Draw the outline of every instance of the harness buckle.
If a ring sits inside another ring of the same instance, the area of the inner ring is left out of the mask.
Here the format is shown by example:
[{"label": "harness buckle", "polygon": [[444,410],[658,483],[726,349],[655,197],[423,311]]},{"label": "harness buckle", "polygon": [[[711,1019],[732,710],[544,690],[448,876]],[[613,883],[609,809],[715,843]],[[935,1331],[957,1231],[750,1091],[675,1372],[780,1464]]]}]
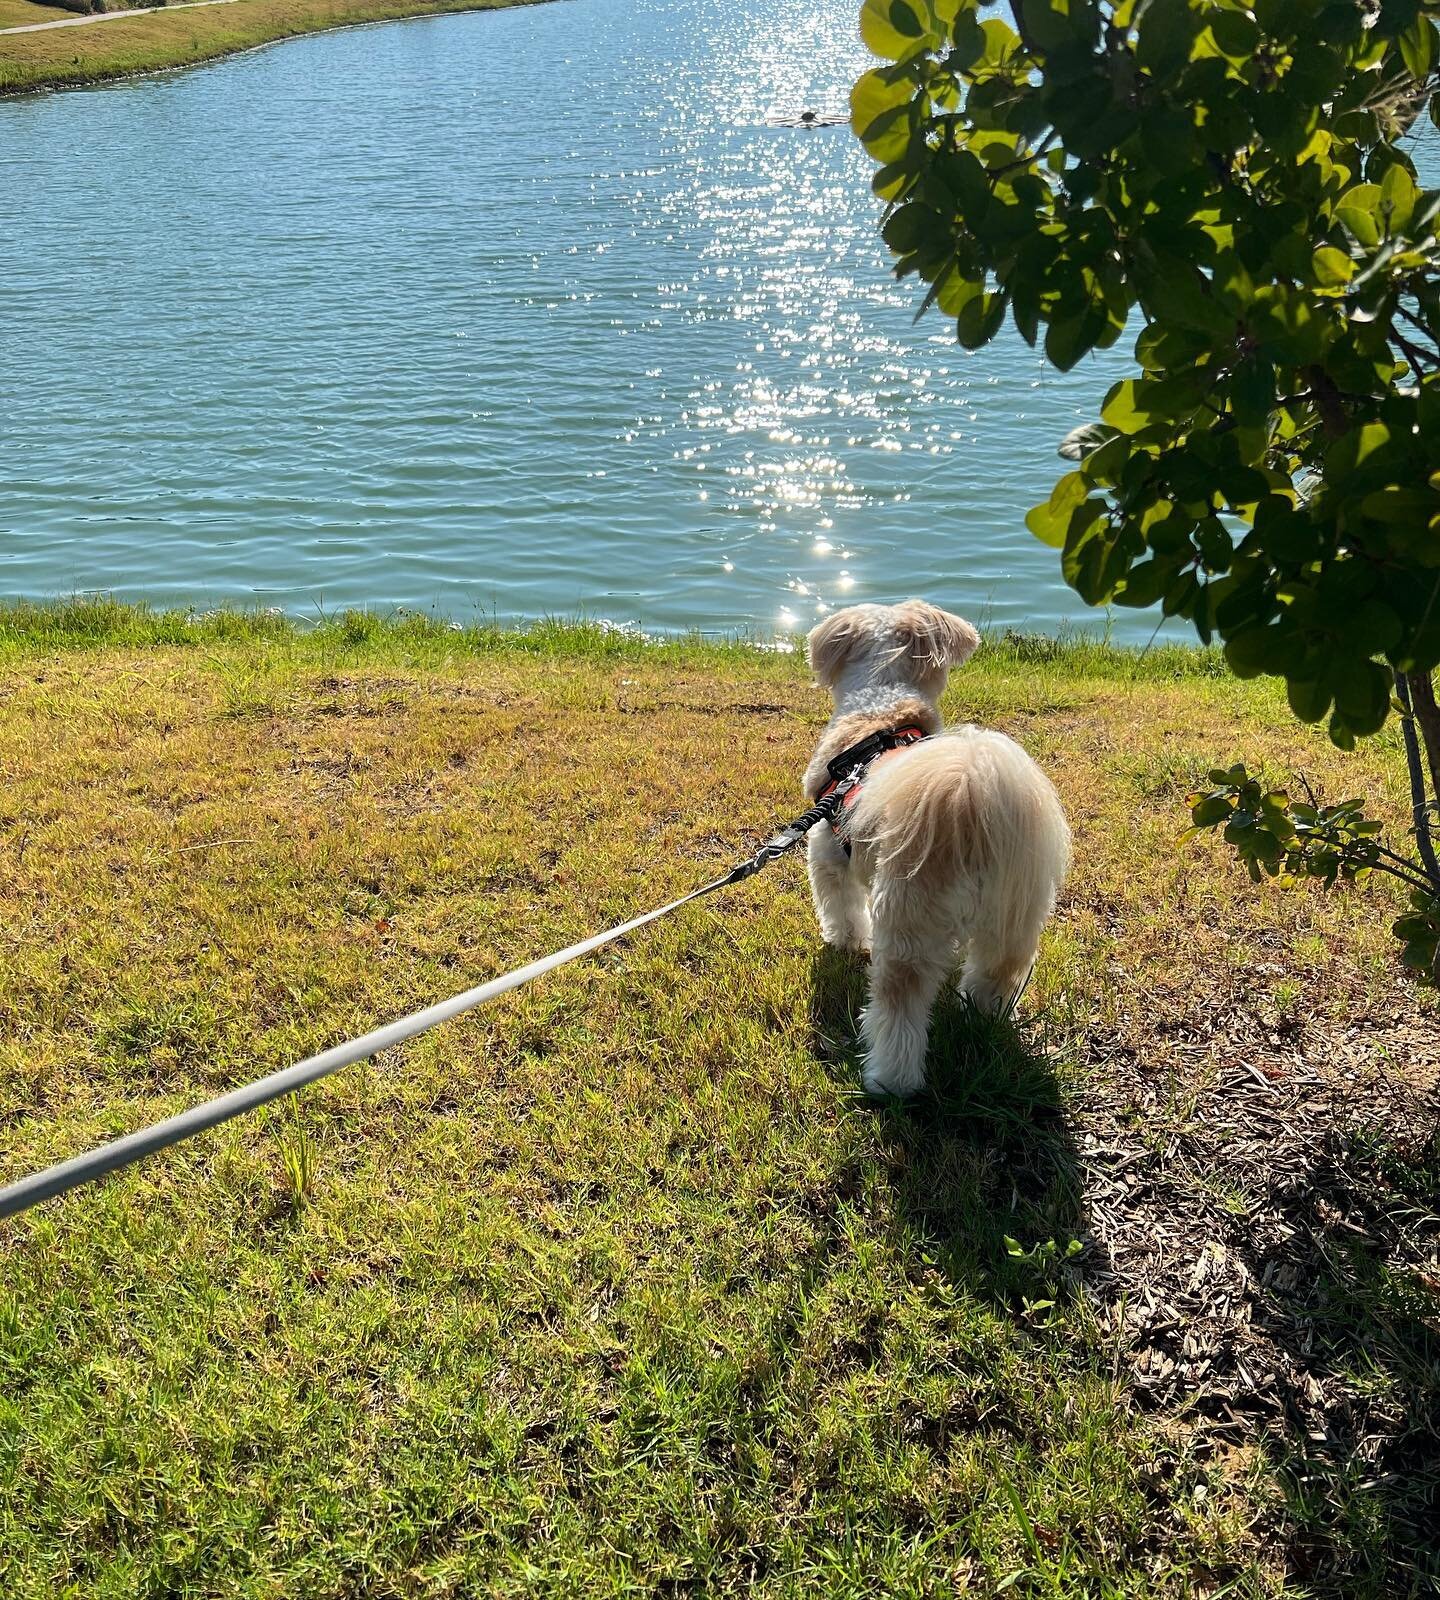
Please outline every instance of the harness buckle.
[{"label": "harness buckle", "polygon": [[894,735],[882,730],[877,730],[855,745],[842,751],[826,765],[831,780],[839,782],[852,775],[854,771],[865,767],[881,754],[894,747]]}]

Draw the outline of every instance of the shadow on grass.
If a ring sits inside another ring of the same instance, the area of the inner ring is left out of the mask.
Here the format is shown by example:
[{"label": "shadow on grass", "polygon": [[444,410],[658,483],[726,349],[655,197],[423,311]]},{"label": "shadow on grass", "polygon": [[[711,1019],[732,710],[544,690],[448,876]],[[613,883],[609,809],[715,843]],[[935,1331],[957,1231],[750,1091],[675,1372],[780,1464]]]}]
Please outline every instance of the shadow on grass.
[{"label": "shadow on grass", "polygon": [[[1076,1154],[1052,1066],[1022,1026],[978,1011],[952,986],[946,986],[932,1012],[927,1091],[909,1102],[872,1101],[874,1153],[888,1170],[900,1219],[949,1276],[1022,1312],[1076,1285],[1079,1275],[1066,1270],[1067,1252],[1091,1245]],[[813,959],[812,1028],[816,1053],[859,1095],[858,1021],[865,999],[867,964],[854,955],[825,947]]]},{"label": "shadow on grass", "polygon": [[[1276,1473],[1285,1503],[1257,1534],[1285,1552],[1288,1579],[1307,1597],[1440,1596],[1440,1100],[1396,1094],[1385,1109],[1315,1077],[1286,1104],[1245,1076],[1200,1102],[1174,1127],[1137,1115],[1122,1086],[1105,1081],[1084,1096],[1085,1126],[1118,1163],[1139,1175],[1106,1225],[1107,1241],[1093,1238],[1072,1128],[1052,1066],[1029,1029],[977,1015],[952,988],[941,995],[932,1022],[928,1092],[908,1104],[871,1102],[866,1159],[884,1164],[900,1222],[951,1279],[1060,1341],[1074,1336],[1049,1310],[1082,1293],[1131,1361],[1130,1404],[1180,1420],[1199,1460],[1257,1444]],[[812,1022],[816,1052],[860,1096],[856,1036],[867,983],[863,961],[826,949],[814,958]],[[1132,1335],[1120,1312],[1146,1295],[1163,1325]],[[1232,1268],[1196,1285],[1196,1257],[1215,1247]],[[1245,1195],[1243,1210],[1214,1203],[1217,1190]],[[1171,1378],[1157,1388],[1152,1355]],[[1157,1270],[1150,1244],[1167,1241]]]},{"label": "shadow on grass", "polygon": [[1283,1356],[1275,1381],[1283,1416],[1282,1476],[1294,1529],[1290,1545],[1294,1571],[1315,1595],[1364,1597],[1440,1595],[1440,1277],[1434,1265],[1440,1240],[1440,1125],[1410,1129],[1331,1128],[1319,1130],[1307,1165],[1276,1188],[1281,1225],[1248,1253],[1250,1273],[1261,1286],[1253,1321]]}]

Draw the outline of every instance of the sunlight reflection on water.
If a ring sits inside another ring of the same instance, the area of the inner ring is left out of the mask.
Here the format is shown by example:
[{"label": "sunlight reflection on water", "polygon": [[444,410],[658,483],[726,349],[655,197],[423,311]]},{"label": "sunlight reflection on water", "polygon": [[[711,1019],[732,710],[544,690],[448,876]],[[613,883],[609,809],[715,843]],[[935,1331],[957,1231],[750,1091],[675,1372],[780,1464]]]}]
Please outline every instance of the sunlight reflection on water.
[{"label": "sunlight reflection on water", "polygon": [[[806,108],[837,115],[865,58],[848,0],[571,0],[502,14],[450,16],[310,38],[192,72],[0,105],[12,167],[0,214],[19,272],[0,363],[6,472],[0,484],[5,587],[29,595],[98,587],[172,603],[399,604],[509,616],[581,610],[648,627],[800,629],[833,604],[919,592],[1002,624],[1049,627],[1086,614],[1021,520],[1057,476],[1056,441],[1095,409],[1122,352],[1060,379],[1012,335],[978,357],[960,350],[943,318],[913,324],[916,290],[889,277],[868,182],[872,167],[847,129],[776,126]],[[1144,637],[1152,623],[1122,616],[1120,628]]]}]

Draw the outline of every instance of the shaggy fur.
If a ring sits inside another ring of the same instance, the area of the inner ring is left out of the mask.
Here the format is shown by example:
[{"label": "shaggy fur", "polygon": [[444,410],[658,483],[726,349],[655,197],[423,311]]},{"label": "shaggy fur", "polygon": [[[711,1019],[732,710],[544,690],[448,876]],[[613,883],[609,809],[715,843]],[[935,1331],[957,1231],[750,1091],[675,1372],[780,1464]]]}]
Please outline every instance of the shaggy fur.
[{"label": "shaggy fur", "polygon": [[811,667],[834,700],[834,713],[806,772],[805,788],[812,801],[826,782],[828,760],[874,731],[914,724],[937,737],[874,762],[847,824],[854,851],[848,859],[831,829],[821,826],[808,837],[809,874],[822,935],[829,944],[872,952],[871,993],[862,1021],[865,1087],[872,1093],[912,1094],[923,1088],[930,1009],[944,979],[963,960],[962,988],[980,1005],[998,1010],[1011,1002],[1032,966],[1041,932],[1069,863],[1069,831],[1053,786],[1019,745],[1002,734],[967,725],[943,733],[938,704],[951,668],[965,661],[980,642],[972,625],[923,601],[911,600],[895,606],[861,605],[837,612],[813,630],[808,639]]}]

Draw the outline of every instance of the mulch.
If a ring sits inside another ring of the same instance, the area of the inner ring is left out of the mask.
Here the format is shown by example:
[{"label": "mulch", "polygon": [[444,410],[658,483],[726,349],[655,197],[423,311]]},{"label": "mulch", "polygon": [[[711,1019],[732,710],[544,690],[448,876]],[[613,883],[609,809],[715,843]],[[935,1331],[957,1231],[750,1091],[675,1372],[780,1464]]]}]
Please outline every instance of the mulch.
[{"label": "mulch", "polygon": [[1440,1593],[1440,1031],[1425,1017],[1291,1015],[1277,1020],[1176,996],[1150,1010],[1144,1031],[1125,1026],[1089,1034],[1087,1088],[1072,1119],[1089,1241],[1074,1270],[1102,1325],[1123,1355],[1133,1405],[1174,1418],[1201,1455],[1266,1440],[1287,1462],[1305,1516],[1282,1519],[1293,1568],[1319,1592],[1350,1593],[1352,1549],[1339,1531],[1358,1494],[1383,1513],[1381,1593]]}]

